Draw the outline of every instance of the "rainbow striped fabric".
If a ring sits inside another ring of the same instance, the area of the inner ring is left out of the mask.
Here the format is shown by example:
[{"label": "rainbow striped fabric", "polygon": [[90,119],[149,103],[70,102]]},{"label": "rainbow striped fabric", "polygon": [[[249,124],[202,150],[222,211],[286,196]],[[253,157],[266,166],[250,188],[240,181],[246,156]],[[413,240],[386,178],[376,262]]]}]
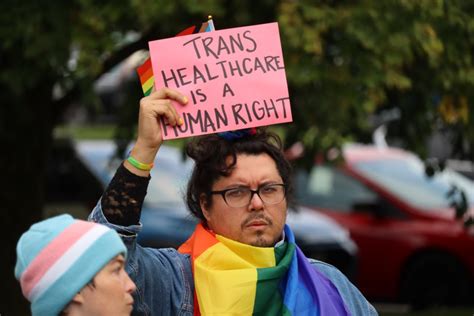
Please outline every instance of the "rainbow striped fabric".
[{"label": "rainbow striped fabric", "polygon": [[350,315],[338,291],[331,281],[313,267],[295,243],[294,236],[289,227],[285,226],[286,241],[283,245],[273,248],[254,247],[231,240],[205,229],[202,225],[198,224],[194,233],[178,250],[183,253],[190,254],[192,262],[195,286],[194,309],[194,315],[339,315]]},{"label": "rainbow striped fabric", "polygon": [[[137,72],[139,76],[142,87],[143,92],[146,97],[151,93],[153,86],[154,82],[153,71],[152,67],[151,58],[148,58],[142,65],[137,68]],[[201,24],[201,26],[192,26],[184,30],[175,36],[180,36],[198,33],[214,31],[215,30],[212,18],[210,16],[209,20]]]}]

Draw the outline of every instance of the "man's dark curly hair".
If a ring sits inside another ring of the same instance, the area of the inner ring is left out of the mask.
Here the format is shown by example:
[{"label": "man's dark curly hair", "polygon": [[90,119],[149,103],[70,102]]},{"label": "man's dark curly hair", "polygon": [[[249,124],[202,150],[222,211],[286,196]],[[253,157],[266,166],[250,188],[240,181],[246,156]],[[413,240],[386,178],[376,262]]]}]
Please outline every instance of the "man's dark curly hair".
[{"label": "man's dark curly hair", "polygon": [[[247,135],[235,140],[228,140],[216,134],[208,135],[196,138],[186,146],[186,154],[195,161],[195,165],[187,186],[186,199],[187,206],[192,214],[204,222],[207,223],[200,205],[200,198],[202,195],[206,196],[206,204],[212,206],[211,192],[213,183],[221,177],[226,177],[230,174],[236,163],[237,155],[241,154],[252,155],[267,154],[275,161],[277,169],[286,187],[286,198],[289,203],[291,200],[293,189],[291,178],[292,169],[290,164],[285,157],[283,151],[282,142],[278,135],[265,129],[258,129],[254,135]],[[228,164],[228,157],[232,157]]]}]

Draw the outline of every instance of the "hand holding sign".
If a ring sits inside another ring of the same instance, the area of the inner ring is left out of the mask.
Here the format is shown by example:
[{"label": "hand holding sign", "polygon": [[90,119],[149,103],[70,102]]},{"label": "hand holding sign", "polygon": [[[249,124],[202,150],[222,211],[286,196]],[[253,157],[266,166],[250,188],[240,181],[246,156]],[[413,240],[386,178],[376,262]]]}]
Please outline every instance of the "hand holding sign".
[{"label": "hand holding sign", "polygon": [[[152,91],[150,95],[142,98],[140,101],[140,105],[138,127],[138,135],[137,140],[131,152],[131,156],[138,161],[145,164],[149,164],[153,163],[157,152],[163,141],[162,128],[160,122],[165,121],[170,126],[177,126],[184,123],[182,119],[177,112],[171,100],[173,100],[182,106],[188,104],[188,98],[178,91],[167,88],[163,88],[157,91]],[[146,176],[150,173],[147,170],[145,172],[128,167],[136,174]]]},{"label": "hand holding sign", "polygon": [[161,87],[177,88],[185,95],[190,97],[190,104],[185,108],[174,102],[178,113],[183,119],[183,125],[161,125],[164,139],[178,138],[293,121],[291,111],[277,23],[266,24],[191,35],[149,42],[150,52],[156,86]]}]

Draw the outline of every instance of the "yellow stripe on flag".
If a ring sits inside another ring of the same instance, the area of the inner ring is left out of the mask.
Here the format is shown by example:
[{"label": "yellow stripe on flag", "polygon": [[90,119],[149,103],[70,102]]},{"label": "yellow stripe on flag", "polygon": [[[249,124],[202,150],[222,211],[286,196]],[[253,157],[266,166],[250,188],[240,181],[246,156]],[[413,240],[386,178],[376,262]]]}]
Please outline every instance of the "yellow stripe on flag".
[{"label": "yellow stripe on flag", "polygon": [[238,253],[240,258],[244,260],[248,264],[254,268],[263,268],[272,267],[276,265],[276,260],[274,251],[274,247],[256,247],[238,242],[224,237],[220,235],[216,235],[216,239],[222,243],[228,248],[234,252]]},{"label": "yellow stripe on flag", "polygon": [[154,77],[150,77],[142,86],[143,91],[144,93],[153,87],[154,81]]},{"label": "yellow stripe on flag", "polygon": [[196,258],[194,264],[194,275],[197,297],[199,304],[201,315],[252,315],[254,307],[258,274],[256,268],[270,267],[275,266],[275,257],[273,248],[259,248],[250,246],[230,240],[216,234],[216,238],[221,242],[209,248]]}]

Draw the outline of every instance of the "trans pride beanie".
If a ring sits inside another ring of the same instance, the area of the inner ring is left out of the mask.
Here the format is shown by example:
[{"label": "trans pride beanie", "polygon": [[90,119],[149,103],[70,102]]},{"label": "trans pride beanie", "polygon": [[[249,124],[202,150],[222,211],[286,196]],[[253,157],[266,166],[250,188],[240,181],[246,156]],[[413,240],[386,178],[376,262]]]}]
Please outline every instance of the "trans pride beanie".
[{"label": "trans pride beanie", "polygon": [[115,231],[101,224],[74,219],[69,215],[60,215],[37,223],[31,226],[29,230],[22,235],[17,244],[17,260],[15,268],[15,277],[19,280],[23,294],[31,303],[32,316],[53,315],[58,315],[81,289],[88,284],[101,269],[112,259],[120,254],[126,255],[127,251],[121,239]]}]

